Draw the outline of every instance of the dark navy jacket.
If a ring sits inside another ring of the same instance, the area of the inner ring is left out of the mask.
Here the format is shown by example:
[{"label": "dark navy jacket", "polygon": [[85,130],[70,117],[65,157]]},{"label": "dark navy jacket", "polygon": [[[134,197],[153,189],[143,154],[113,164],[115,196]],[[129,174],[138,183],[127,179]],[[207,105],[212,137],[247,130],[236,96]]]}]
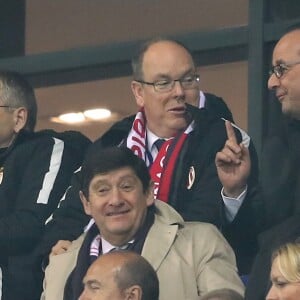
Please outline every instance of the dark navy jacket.
[{"label": "dark navy jacket", "polygon": [[[8,149],[1,149],[0,160],[1,173],[0,178],[0,265],[3,275],[2,300],[23,299],[35,299],[32,295],[36,293],[35,282],[31,280],[35,275],[32,252],[43,234],[44,224],[58,204],[59,200],[63,195],[70,182],[70,178],[75,170],[81,166],[85,150],[91,142],[81,134],[76,132],[57,133],[50,130],[33,133],[20,132],[13,144]],[[28,298],[25,293],[29,293]]]}]

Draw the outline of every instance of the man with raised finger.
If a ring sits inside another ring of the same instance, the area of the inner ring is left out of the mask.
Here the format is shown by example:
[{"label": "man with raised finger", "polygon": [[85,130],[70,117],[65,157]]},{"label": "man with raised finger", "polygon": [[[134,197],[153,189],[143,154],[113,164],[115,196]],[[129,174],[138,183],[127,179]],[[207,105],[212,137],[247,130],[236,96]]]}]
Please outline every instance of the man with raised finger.
[{"label": "man with raised finger", "polygon": [[[246,292],[246,299],[253,300],[263,300],[268,292],[271,257],[272,251],[283,243],[295,240],[300,234],[300,138],[300,25],[298,24],[287,31],[278,42],[273,50],[272,65],[268,82],[268,87],[274,94],[280,103],[282,111],[282,120],[277,120],[280,124],[279,129],[265,140],[263,150],[261,162],[261,188],[255,197],[261,198],[264,202],[265,209],[266,231],[259,236],[260,244],[260,251],[255,262]],[[246,189],[245,178],[250,167],[248,153],[235,143],[228,142],[217,156],[216,161],[219,176],[225,190],[233,186],[237,189]],[[231,170],[231,183],[225,170]],[[245,167],[238,160],[245,162]]]}]

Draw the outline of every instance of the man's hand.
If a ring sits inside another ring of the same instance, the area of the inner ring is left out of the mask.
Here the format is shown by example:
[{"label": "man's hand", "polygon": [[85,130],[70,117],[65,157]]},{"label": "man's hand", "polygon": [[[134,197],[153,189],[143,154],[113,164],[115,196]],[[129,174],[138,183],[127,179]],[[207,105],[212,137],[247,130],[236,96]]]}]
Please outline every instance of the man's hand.
[{"label": "man's hand", "polygon": [[61,254],[67,251],[71,244],[71,241],[65,240],[60,240],[52,247],[51,251],[50,256],[55,255]]},{"label": "man's hand", "polygon": [[225,123],[227,135],[228,138],[222,150],[216,154],[215,162],[219,178],[224,188],[224,194],[229,197],[234,198],[238,197],[246,187],[248,177],[249,177],[251,166],[250,156],[249,153],[249,149],[242,144],[237,144],[237,141],[235,133],[231,123],[227,120]]}]

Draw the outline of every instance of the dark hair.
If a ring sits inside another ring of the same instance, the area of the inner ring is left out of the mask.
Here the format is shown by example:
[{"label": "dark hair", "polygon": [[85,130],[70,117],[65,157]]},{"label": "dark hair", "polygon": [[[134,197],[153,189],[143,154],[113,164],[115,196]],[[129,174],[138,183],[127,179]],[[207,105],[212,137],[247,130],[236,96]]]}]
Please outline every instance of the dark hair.
[{"label": "dark hair", "polygon": [[212,291],[201,297],[201,300],[242,300],[244,299],[242,295],[241,295],[237,292],[235,290],[224,288],[225,289],[220,289]]},{"label": "dark hair", "polygon": [[137,50],[134,54],[132,58],[131,65],[132,66],[133,78],[136,80],[142,80],[144,79],[143,68],[143,63],[144,55],[149,48],[153,45],[160,42],[170,42],[178,45],[185,49],[191,56],[194,62],[194,60],[191,51],[182,43],[178,41],[163,37],[155,37],[155,38],[148,40],[140,45]]},{"label": "dark hair", "polygon": [[28,116],[27,121],[25,125],[24,130],[32,132],[34,129],[36,124],[37,110],[37,105],[36,100],[32,86],[29,83],[22,75],[16,72],[8,71],[0,71],[0,98],[3,104],[13,108],[25,107],[28,112]]},{"label": "dark hair", "polygon": [[136,253],[125,251],[124,254],[128,253],[130,255],[127,255],[128,259],[120,269],[120,271],[116,273],[115,278],[118,287],[121,291],[134,285],[139,285],[142,289],[142,300],[159,300],[159,283],[157,275],[155,271],[149,262],[144,258]]},{"label": "dark hair", "polygon": [[91,181],[98,174],[102,174],[125,167],[130,167],[141,181],[143,188],[144,192],[148,191],[150,185],[151,179],[148,169],[144,161],[133,153],[130,149],[123,147],[116,147],[102,148],[97,144],[93,144],[87,152],[86,156],[81,169],[81,189],[84,195],[88,197],[89,186]]}]

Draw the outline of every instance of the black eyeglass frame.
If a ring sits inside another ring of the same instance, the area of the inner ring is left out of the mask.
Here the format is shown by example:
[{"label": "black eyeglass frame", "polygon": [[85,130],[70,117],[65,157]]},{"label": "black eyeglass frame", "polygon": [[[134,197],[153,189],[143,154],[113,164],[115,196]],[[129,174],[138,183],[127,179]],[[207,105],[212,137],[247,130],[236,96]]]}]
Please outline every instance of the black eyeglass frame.
[{"label": "black eyeglass frame", "polygon": [[281,63],[271,67],[271,68],[269,72],[269,76],[272,76],[274,74],[279,80],[285,73],[285,72],[289,70],[293,67],[299,64],[300,64],[300,61],[295,61],[297,62],[289,63]]},{"label": "black eyeglass frame", "polygon": [[[171,91],[174,87],[176,82],[179,82],[184,90],[186,90],[196,88],[192,85],[195,83],[199,83],[200,79],[200,76],[197,74],[192,74],[194,75],[185,76],[181,78],[177,79],[172,79],[167,80],[167,79],[160,80],[153,82],[149,82],[135,79],[134,81],[139,82],[139,83],[153,86],[154,90],[157,92],[167,92]],[[188,78],[192,79],[191,86],[186,86],[183,84],[187,82],[183,81],[186,80]],[[160,83],[164,83],[162,82],[166,82],[171,85],[161,89]],[[160,85],[160,89],[159,87]]]}]

